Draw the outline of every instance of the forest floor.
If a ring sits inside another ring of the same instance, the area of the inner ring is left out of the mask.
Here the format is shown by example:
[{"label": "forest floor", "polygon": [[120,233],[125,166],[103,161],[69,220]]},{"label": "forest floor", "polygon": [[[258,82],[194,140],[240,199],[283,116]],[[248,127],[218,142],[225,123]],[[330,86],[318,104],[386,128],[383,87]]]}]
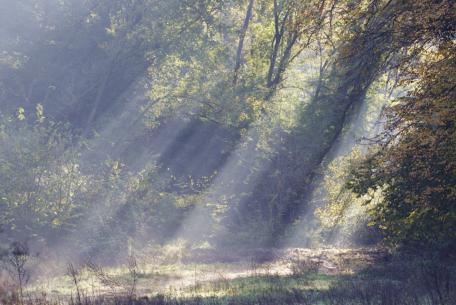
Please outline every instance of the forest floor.
[{"label": "forest floor", "polygon": [[[259,249],[255,250],[218,251],[212,250],[190,250],[176,248],[165,250],[144,252],[135,256],[134,260],[119,266],[101,266],[93,264],[74,270],[73,275],[39,276],[26,288],[23,304],[36,305],[120,305],[189,305],[294,304],[316,304],[403,305],[418,304],[445,305],[456,304],[456,265],[452,262],[414,256],[394,255],[379,249],[303,249],[299,248],[278,250]],[[12,301],[4,304],[17,304]]]},{"label": "forest floor", "polygon": [[75,295],[77,287],[85,296],[106,295],[119,295],[134,290],[136,295],[145,296],[153,296],[159,294],[186,297],[193,296],[216,297],[230,295],[234,293],[270,290],[272,285],[279,285],[288,289],[297,289],[314,290],[327,289],[331,284],[342,276],[353,274],[377,262],[388,258],[387,252],[377,249],[312,249],[295,248],[280,250],[266,249],[227,251],[197,250],[169,254],[165,257],[152,253],[143,253],[135,258],[135,265],[129,267],[128,263],[119,267],[106,267],[96,266],[82,268],[78,271],[76,288],[74,276],[64,275],[52,277],[39,277],[26,288],[30,295],[41,295],[44,290],[49,297],[65,298]]}]

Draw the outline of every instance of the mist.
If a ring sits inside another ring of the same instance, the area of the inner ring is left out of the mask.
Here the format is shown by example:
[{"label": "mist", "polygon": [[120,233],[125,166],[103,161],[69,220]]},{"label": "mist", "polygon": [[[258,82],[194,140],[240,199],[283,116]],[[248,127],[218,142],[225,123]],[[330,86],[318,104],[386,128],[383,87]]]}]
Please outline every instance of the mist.
[{"label": "mist", "polygon": [[[449,263],[454,258],[452,170],[453,118],[454,17],[452,1],[417,3],[410,1],[185,0],[3,0],[0,6],[0,262],[0,303],[10,304],[33,304],[43,295],[43,302],[102,304],[124,300],[136,305],[143,296],[153,304],[163,295],[171,301],[205,302],[207,294],[219,302],[230,295],[236,304],[246,303],[244,292],[256,300],[264,287],[272,294],[263,304],[292,304],[305,299],[307,305],[334,298],[356,300],[356,289],[341,288],[347,279],[356,281],[372,268],[383,268],[386,275],[391,262],[401,261],[404,253],[422,253]],[[408,297],[426,301],[435,295],[416,295],[411,283],[396,279],[393,271],[387,278],[402,283]],[[448,288],[445,296],[439,295],[437,304],[450,304],[455,292]],[[424,270],[407,265],[411,275]],[[448,277],[446,288],[454,285],[454,278]],[[419,23],[417,15],[430,17]]]},{"label": "mist", "polygon": [[[136,3],[60,1],[14,2],[5,4],[2,33],[4,43],[2,78],[2,116],[20,126],[18,131],[9,128],[7,138],[25,137],[18,146],[7,149],[23,158],[34,157],[29,179],[35,180],[34,186],[23,190],[30,198],[21,203],[29,215],[3,233],[7,241],[25,242],[48,260],[65,264],[103,257],[103,264],[131,256],[132,245],[137,251],[183,239],[192,248],[204,243],[214,247],[231,248],[283,247],[288,245],[282,239],[291,234],[296,243],[307,246],[320,244],[315,234],[318,224],[313,212],[312,194],[323,181],[313,172],[321,170],[332,160],[351,151],[357,138],[365,134],[347,135],[326,147],[318,147],[320,139],[300,139],[300,133],[311,133],[333,123],[322,120],[320,126],[301,127],[315,119],[305,113],[317,103],[322,80],[329,74],[328,82],[337,83],[333,75],[333,50],[323,48],[318,38],[306,47],[310,50],[301,53],[303,46],[296,44],[295,61],[288,63],[290,70],[282,77],[282,61],[275,70],[274,62],[269,62],[268,83],[275,77],[274,86],[262,89],[261,80],[248,79],[248,69],[264,69],[240,63],[247,76],[241,76],[242,83],[233,85],[229,71],[234,64],[237,38],[237,23],[242,16],[242,6],[215,2],[204,9],[214,9],[214,29],[203,19],[195,24],[192,18],[199,14],[190,3],[146,1]],[[47,201],[55,216],[45,215],[38,234],[33,228],[21,230],[37,214],[26,209],[40,200]],[[353,119],[351,130],[359,127],[366,116],[364,98],[355,96],[360,106],[345,118],[347,124]],[[247,36],[244,47],[260,53],[257,41]],[[182,28],[174,33],[168,31],[165,25],[170,19]],[[55,186],[45,195],[49,187],[40,180],[44,172]],[[267,16],[259,15],[248,21],[260,27]],[[205,51],[221,53],[205,64]],[[36,157],[28,149],[44,149],[44,155]],[[176,10],[189,10],[188,15],[176,17]],[[301,169],[292,174],[286,172],[300,164]],[[305,231],[295,228],[298,218]],[[301,114],[292,118],[290,108]],[[72,163],[71,176],[65,167]],[[36,144],[29,138],[41,137]],[[296,77],[300,84],[288,79]]]}]

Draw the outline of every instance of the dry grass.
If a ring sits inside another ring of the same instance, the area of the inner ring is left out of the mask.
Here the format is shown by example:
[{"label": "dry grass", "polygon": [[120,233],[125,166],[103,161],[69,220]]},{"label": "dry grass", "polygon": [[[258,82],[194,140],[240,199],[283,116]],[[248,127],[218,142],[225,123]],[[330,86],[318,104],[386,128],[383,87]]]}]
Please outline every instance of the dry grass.
[{"label": "dry grass", "polygon": [[[387,255],[383,252],[368,250],[341,250],[327,249],[315,251],[304,249],[288,249],[268,260],[245,256],[243,260],[236,262],[219,262],[213,257],[209,263],[193,261],[188,258],[171,262],[143,259],[139,259],[133,264],[118,267],[82,268],[77,270],[79,297],[73,279],[67,275],[49,278],[36,279],[34,283],[27,288],[25,302],[32,305],[71,304],[81,305],[122,304],[168,305],[173,304],[313,304],[406,305],[410,304],[445,305],[456,304],[455,288],[456,282],[452,271],[456,271],[453,264],[398,258]],[[4,299],[1,304],[15,304],[13,295],[2,293]]]}]

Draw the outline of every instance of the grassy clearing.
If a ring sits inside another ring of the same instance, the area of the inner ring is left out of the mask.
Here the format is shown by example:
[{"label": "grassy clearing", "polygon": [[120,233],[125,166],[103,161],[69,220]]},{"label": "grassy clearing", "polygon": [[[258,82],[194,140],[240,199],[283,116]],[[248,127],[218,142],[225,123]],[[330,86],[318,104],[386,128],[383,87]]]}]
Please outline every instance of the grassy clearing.
[{"label": "grassy clearing", "polygon": [[[311,289],[316,290],[327,289],[332,281],[340,275],[351,274],[360,269],[372,264],[373,251],[361,250],[339,250],[332,249],[320,250],[298,249],[289,249],[285,251],[266,250],[243,253],[231,252],[229,257],[224,253],[220,254],[210,251],[199,251],[190,258],[189,251],[185,254],[177,253],[157,259],[157,256],[140,255],[136,260],[133,280],[128,264],[115,267],[99,267],[95,270],[82,266],[78,271],[78,287],[88,295],[117,295],[121,293],[134,283],[136,295],[151,296],[158,294],[169,294],[187,297],[197,294],[201,296],[214,296],[233,295],[233,291],[250,292],[258,292],[282,289],[286,291],[293,289]],[[53,296],[67,297],[74,293],[75,287],[74,278],[63,274],[53,277],[45,276],[37,277],[33,283],[27,288],[28,292],[34,294],[44,291]]]},{"label": "grassy clearing", "polygon": [[[128,266],[104,268],[105,278],[98,276],[89,268],[81,269],[77,276],[77,285],[72,277],[63,275],[38,281],[27,287],[25,302],[34,305],[69,304],[74,305],[119,304],[169,305],[192,304],[196,305],[241,304],[310,304],[408,305],[416,304],[437,305],[456,305],[456,267],[454,263],[418,258],[379,256],[375,259],[357,251],[326,251],[314,252],[304,251],[291,251],[291,255],[261,263],[247,259],[243,261],[226,263],[180,262],[157,264],[144,261],[137,262],[133,276]],[[10,301],[1,304],[17,304]]]}]

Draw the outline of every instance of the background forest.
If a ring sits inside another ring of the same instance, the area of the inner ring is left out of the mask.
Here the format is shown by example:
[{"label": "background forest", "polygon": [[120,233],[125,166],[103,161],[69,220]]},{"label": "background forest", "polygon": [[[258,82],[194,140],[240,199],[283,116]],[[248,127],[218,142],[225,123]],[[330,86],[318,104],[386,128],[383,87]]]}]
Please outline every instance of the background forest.
[{"label": "background forest", "polygon": [[219,250],[342,247],[378,247],[453,260],[456,252],[456,42],[456,7],[452,0],[187,0],[1,0],[0,11],[0,248],[5,258],[23,245],[50,266],[59,263],[80,262],[88,257],[110,264],[142,251],[173,246],[188,249],[215,249]]}]

